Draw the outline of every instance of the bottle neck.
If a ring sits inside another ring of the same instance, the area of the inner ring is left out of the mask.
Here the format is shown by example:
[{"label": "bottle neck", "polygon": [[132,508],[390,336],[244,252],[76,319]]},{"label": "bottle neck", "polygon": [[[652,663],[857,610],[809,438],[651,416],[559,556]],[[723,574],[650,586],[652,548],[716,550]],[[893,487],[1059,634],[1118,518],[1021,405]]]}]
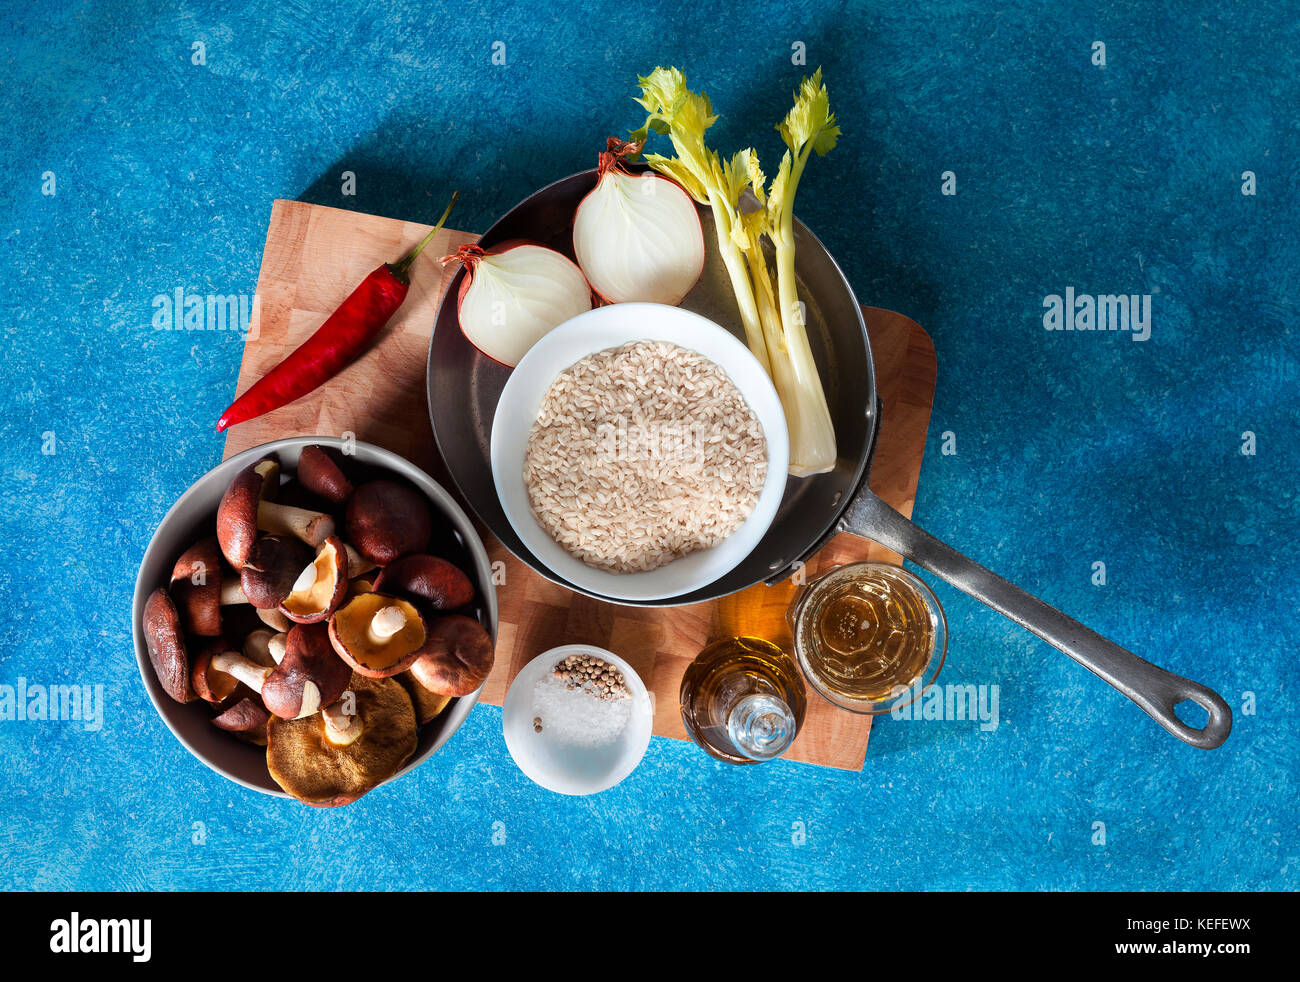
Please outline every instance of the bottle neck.
[{"label": "bottle neck", "polygon": [[742,755],[756,761],[770,760],[781,755],[793,742],[797,729],[797,722],[789,706],[777,696],[769,693],[757,693],[741,698],[731,710],[727,718],[728,735],[736,748]]}]

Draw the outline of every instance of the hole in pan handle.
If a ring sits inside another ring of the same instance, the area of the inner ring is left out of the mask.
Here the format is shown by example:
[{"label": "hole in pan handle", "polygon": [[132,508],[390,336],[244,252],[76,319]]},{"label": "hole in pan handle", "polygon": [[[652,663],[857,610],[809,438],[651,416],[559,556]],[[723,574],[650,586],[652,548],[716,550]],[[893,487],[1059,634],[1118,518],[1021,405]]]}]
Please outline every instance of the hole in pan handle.
[{"label": "hole in pan handle", "polygon": [[[1053,645],[1128,697],[1173,735],[1193,746],[1209,750],[1225,742],[1232,725],[1231,709],[1220,695],[1205,686],[1173,674],[1124,649],[970,559],[910,522],[867,488],[864,482],[840,520],[841,529],[877,542],[910,559]],[[1187,699],[1207,710],[1208,720],[1203,728],[1193,728],[1178,718],[1174,708]]]}]

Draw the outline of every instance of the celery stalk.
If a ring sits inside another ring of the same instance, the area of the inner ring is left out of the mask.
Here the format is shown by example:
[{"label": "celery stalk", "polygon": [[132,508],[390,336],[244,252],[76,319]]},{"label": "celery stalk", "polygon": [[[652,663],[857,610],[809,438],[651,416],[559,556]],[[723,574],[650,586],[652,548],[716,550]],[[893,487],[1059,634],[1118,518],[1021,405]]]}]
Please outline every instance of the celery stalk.
[{"label": "celery stalk", "polygon": [[[649,113],[645,125],[632,138],[645,140],[651,131],[669,134],[677,158],[647,155],[650,166],[679,182],[698,201],[713,210],[720,252],[732,283],[749,346],[769,373],[785,410],[790,441],[790,474],[803,476],[832,470],[837,457],[834,427],[806,333],[794,270],[793,197],[810,154],[824,155],[835,145],[839,132],[819,70],[795,94],[795,104],[777,129],[788,149],[768,192],[754,149],[739,152],[725,165],[704,144],[704,133],[716,119],[707,96],[689,91],[683,74],[674,68],[659,68],[640,80],[642,95],[637,101]],[[765,234],[775,246],[777,282],[775,292],[761,240]],[[750,188],[758,204],[757,210],[744,211],[740,198]]]},{"label": "celery stalk", "polygon": [[674,159],[651,153],[645,158],[652,168],[675,180],[698,202],[709,207],[713,214],[719,250],[733,287],[749,347],[767,371],[769,366],[759,311],[743,254],[733,241],[733,231],[737,222],[736,204],[743,187],[732,193],[716,153],[708,150],[704,142],[704,133],[717,118],[706,95],[690,91],[681,72],[674,68],[658,68],[649,76],[641,78],[642,98],[635,100],[650,113],[643,128],[631,136],[633,141],[644,142],[651,130],[668,134],[677,155]]},{"label": "celery stalk", "polygon": [[709,202],[713,212],[720,252],[733,286],[746,336],[747,345],[769,375],[771,370],[759,306],[754,293],[746,255],[734,245],[731,234],[736,222],[733,211],[715,195]]},{"label": "celery stalk", "polygon": [[779,358],[769,341],[769,354],[773,362],[780,360],[788,366],[792,377],[789,389],[781,394],[791,432],[791,474],[811,474],[833,469],[836,458],[834,427],[807,337],[802,306],[798,297],[794,263],[793,199],[808,158],[815,151],[820,157],[833,148],[841,132],[829,107],[829,98],[819,69],[796,90],[794,106],[777,128],[787,148],[767,198],[768,235],[775,247],[778,297],[782,329],[782,354]]}]

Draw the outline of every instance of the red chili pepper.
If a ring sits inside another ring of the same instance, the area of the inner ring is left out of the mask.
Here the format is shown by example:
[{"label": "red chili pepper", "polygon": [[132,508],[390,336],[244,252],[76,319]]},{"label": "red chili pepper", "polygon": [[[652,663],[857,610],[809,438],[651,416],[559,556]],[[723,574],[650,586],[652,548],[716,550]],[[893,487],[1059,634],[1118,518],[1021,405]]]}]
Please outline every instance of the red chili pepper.
[{"label": "red chili pepper", "polygon": [[355,361],[382,329],[404,301],[409,290],[409,270],[415,259],[445,223],[459,196],[457,191],[438,222],[419,245],[396,263],[386,263],[370,273],[316,332],[235,401],[222,415],[217,425],[218,432],[281,407],[311,392]]}]

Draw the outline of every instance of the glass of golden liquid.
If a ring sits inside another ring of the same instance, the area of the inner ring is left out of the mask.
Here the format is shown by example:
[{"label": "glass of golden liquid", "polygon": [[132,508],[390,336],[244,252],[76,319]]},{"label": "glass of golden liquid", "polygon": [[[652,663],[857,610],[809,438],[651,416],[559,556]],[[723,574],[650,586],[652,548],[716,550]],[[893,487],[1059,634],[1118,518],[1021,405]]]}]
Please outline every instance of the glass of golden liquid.
[{"label": "glass of golden liquid", "polygon": [[937,598],[921,580],[899,566],[882,562],[860,562],[837,567],[809,583],[794,600],[788,616],[793,635],[795,655],[806,679],[820,695],[839,707],[858,713],[881,714],[913,703],[936,678],[946,655],[946,620]]},{"label": "glass of golden liquid", "polygon": [[755,637],[732,637],[716,641],[705,647],[685,671],[680,691],[680,707],[684,724],[690,738],[713,757],[733,763],[748,764],[777,758],[788,749],[802,725],[806,708],[806,692],[794,659],[778,646]]}]

